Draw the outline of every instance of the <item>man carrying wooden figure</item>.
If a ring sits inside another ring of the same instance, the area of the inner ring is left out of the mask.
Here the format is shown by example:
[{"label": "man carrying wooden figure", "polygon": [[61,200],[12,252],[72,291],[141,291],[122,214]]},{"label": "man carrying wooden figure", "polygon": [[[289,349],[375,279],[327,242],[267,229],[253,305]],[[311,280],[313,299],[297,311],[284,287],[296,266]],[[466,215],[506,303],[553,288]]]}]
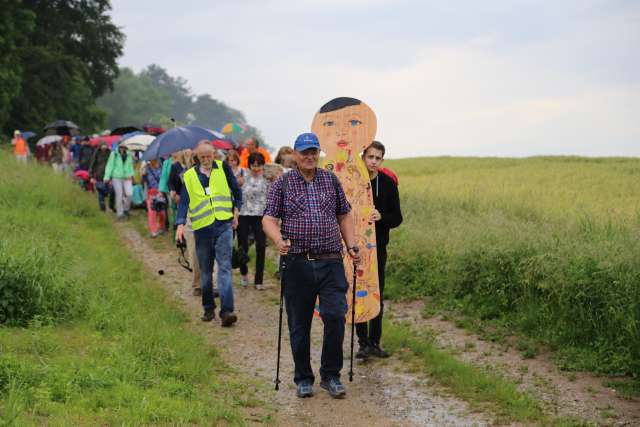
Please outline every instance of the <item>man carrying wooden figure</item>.
[{"label": "man carrying wooden figure", "polygon": [[359,350],[355,358],[365,359],[371,356],[385,358],[390,355],[379,346],[382,333],[382,319],[384,307],[383,295],[385,280],[385,270],[387,258],[387,245],[389,241],[389,230],[399,226],[403,221],[400,205],[398,188],[393,179],[379,170],[384,160],[385,148],[381,142],[373,141],[363,152],[362,157],[368,172],[373,195],[374,209],[371,214],[371,220],[375,222],[377,249],[378,280],[380,293],[380,313],[368,322],[358,323],[356,328],[359,344]]}]

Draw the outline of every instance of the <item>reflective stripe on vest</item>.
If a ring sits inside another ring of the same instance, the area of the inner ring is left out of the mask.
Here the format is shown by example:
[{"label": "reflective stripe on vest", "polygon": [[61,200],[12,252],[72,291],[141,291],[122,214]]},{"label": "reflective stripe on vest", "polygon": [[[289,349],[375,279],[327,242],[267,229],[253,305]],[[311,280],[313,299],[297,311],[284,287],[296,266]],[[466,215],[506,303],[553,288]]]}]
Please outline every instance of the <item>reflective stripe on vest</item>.
[{"label": "reflective stripe on vest", "polygon": [[230,191],[221,160],[216,160],[217,168],[212,168],[209,180],[209,195],[205,194],[205,190],[200,181],[195,167],[191,168],[184,173],[184,181],[189,197],[189,216],[191,220],[193,229],[196,230],[207,226],[211,224],[216,220],[230,220],[233,216],[233,205]]}]

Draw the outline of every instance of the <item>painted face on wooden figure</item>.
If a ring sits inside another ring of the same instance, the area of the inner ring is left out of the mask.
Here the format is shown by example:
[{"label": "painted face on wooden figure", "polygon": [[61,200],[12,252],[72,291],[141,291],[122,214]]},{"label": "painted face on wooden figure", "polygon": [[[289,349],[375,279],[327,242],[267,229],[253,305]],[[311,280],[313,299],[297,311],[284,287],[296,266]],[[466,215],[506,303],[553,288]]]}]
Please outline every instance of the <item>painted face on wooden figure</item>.
[{"label": "painted face on wooden figure", "polygon": [[312,132],[317,135],[323,152],[329,157],[333,157],[341,151],[345,151],[351,154],[360,154],[371,142],[375,136],[377,128],[377,124],[375,115],[369,106],[363,102],[353,98],[342,97],[333,99],[324,105],[314,117],[312,124]]}]

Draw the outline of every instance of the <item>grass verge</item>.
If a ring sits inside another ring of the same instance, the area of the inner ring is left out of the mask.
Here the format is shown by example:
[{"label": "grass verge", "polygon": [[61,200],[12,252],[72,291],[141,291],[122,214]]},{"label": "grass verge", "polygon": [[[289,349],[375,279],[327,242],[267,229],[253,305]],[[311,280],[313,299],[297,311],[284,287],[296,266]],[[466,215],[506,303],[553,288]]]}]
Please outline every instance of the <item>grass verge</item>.
[{"label": "grass verge", "polygon": [[74,300],[73,310],[66,310],[61,317],[50,311],[46,316],[34,314],[20,326],[0,326],[0,424],[37,425],[243,425],[245,408],[260,405],[257,386],[228,367],[204,338],[191,330],[185,315],[127,250],[113,228],[109,217],[98,211],[94,195],[84,193],[65,177],[54,175],[49,169],[31,165],[20,167],[7,155],[0,153],[0,233],[3,237],[0,259],[16,260],[32,251],[48,255],[39,263],[28,264],[30,269],[56,272],[53,278],[72,285],[63,296]]}]

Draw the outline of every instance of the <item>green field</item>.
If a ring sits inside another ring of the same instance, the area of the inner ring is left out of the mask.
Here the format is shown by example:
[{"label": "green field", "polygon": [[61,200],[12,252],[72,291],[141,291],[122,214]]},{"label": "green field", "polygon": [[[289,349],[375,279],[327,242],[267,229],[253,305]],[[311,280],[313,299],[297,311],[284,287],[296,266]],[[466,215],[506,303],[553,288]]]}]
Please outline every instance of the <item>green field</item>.
[{"label": "green field", "polygon": [[52,175],[51,169],[32,165],[18,167],[11,157],[0,151],[0,330],[0,425],[244,425],[243,408],[259,405],[254,384],[227,366],[203,337],[190,329],[187,315],[173,302],[120,241],[109,217],[99,212],[94,195],[83,192],[66,177]]},{"label": "green field", "polygon": [[385,164],[399,175],[404,224],[392,233],[389,254],[387,297],[412,299],[428,297],[434,307],[447,309],[503,327],[547,344],[556,351],[559,362],[568,369],[586,369],[603,373],[640,375],[640,160],[621,158],[540,157],[524,159],[470,158],[445,158],[390,160]]}]

